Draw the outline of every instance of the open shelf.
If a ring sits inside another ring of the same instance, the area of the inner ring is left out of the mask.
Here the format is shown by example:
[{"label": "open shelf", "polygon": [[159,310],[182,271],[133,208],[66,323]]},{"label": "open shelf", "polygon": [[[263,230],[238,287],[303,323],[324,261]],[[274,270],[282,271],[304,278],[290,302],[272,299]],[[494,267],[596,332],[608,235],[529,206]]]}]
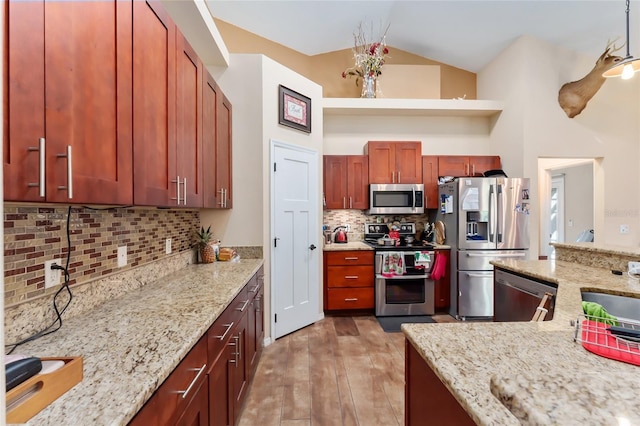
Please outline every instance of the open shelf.
[{"label": "open shelf", "polygon": [[430,116],[489,117],[500,113],[503,109],[502,101],[484,100],[433,99],[403,99],[381,98],[370,99],[362,98],[323,98],[323,110],[325,116],[334,115],[388,116]]}]

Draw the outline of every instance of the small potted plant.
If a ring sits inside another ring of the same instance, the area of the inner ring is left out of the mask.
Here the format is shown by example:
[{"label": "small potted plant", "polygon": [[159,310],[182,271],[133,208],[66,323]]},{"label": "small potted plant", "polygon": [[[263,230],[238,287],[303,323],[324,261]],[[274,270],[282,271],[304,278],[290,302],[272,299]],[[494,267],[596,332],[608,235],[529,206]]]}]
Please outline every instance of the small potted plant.
[{"label": "small potted plant", "polygon": [[194,239],[193,247],[197,248],[200,258],[203,263],[213,263],[216,259],[215,252],[211,244],[213,236],[213,232],[212,234],[210,225],[205,231],[205,227],[195,228],[193,234],[193,241]]}]

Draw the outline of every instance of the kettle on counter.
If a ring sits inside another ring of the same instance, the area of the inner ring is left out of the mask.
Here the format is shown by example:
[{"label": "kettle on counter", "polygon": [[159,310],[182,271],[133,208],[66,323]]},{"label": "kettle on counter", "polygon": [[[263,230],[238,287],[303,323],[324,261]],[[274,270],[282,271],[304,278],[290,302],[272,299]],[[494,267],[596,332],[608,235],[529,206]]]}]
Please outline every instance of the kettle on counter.
[{"label": "kettle on counter", "polygon": [[339,226],[334,229],[334,242],[337,243],[347,243],[347,234],[346,227],[344,226]]}]

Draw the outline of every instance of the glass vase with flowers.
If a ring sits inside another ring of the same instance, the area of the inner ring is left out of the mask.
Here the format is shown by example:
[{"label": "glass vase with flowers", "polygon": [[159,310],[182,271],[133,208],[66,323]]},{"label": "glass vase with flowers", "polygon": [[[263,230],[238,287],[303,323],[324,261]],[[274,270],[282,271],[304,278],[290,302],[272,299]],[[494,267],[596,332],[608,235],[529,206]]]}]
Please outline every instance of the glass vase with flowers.
[{"label": "glass vase with flowers", "polygon": [[353,67],[347,68],[342,74],[343,78],[356,76],[355,82],[357,86],[362,78],[362,88],[361,97],[366,98],[370,98],[381,97],[381,92],[377,78],[381,75],[381,70],[388,56],[389,51],[386,45],[386,34],[389,27],[387,27],[382,35],[377,41],[373,42],[371,35],[368,38],[361,23],[354,35],[354,46],[353,51],[355,63]]}]

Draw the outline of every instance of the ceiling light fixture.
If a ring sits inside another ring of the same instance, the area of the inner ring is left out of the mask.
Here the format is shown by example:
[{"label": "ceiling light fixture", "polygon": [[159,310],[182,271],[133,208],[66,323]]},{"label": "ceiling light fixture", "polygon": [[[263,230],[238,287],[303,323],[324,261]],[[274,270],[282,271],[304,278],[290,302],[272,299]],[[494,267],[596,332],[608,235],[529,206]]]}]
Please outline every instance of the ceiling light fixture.
[{"label": "ceiling light fixture", "polygon": [[620,77],[623,79],[630,79],[636,71],[640,71],[640,59],[635,59],[630,55],[629,38],[629,20],[630,0],[626,0],[626,56],[623,60],[619,62],[613,67],[604,72],[602,75],[607,78],[614,77]]}]

